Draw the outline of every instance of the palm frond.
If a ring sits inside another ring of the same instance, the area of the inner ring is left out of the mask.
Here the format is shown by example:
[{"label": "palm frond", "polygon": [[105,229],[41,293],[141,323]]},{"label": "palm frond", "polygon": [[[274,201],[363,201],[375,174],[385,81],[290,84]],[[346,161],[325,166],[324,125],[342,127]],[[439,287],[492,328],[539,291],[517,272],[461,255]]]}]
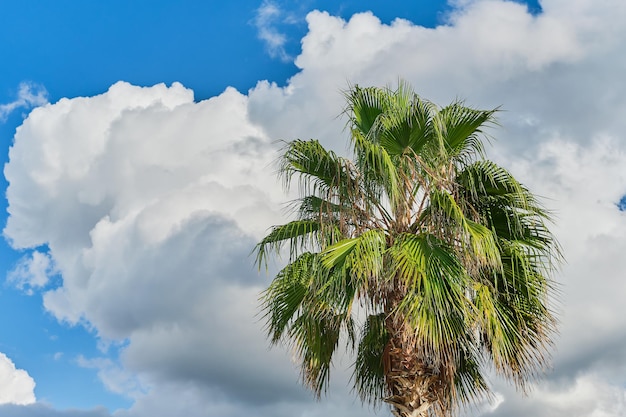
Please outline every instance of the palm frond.
[{"label": "palm frond", "polygon": [[483,134],[483,127],[490,124],[495,124],[494,116],[497,110],[478,110],[467,107],[461,102],[457,101],[441,109],[435,117],[435,124],[442,140],[446,151],[451,158],[456,159],[463,159],[464,156],[476,155],[480,157],[484,157],[484,147],[479,135]]},{"label": "palm frond", "polygon": [[476,298],[474,302],[482,331],[484,346],[497,372],[514,381],[522,390],[526,383],[544,370],[547,362],[547,350],[550,345],[550,339],[555,330],[555,318],[547,306],[547,291],[549,285],[544,276],[528,268],[526,264],[513,262],[512,257],[507,257],[503,274],[496,274],[490,281],[474,282]]},{"label": "palm frond", "polygon": [[397,200],[399,193],[399,175],[395,162],[384,147],[367,139],[360,131],[354,131],[352,135],[352,139],[358,167],[361,174],[364,191],[372,204],[377,207],[381,207],[385,197],[392,201]]},{"label": "palm frond", "polygon": [[316,140],[295,140],[287,144],[283,155],[280,160],[279,173],[288,188],[294,175],[299,175],[301,180],[300,186],[304,193],[314,195],[319,193],[325,195],[334,188],[346,187],[353,183],[349,169],[349,162],[338,156],[333,151],[328,151]]},{"label": "palm frond", "polygon": [[383,89],[375,87],[361,88],[356,86],[344,94],[347,102],[347,106],[344,112],[348,117],[349,123],[353,125],[358,131],[363,132],[364,135],[368,135],[372,127],[376,122],[379,116],[384,112],[388,98],[387,92]]},{"label": "palm frond", "polygon": [[302,361],[301,366],[303,381],[320,396],[327,384],[333,355],[337,347],[342,330],[350,339],[354,341],[354,325],[350,314],[354,291],[349,284],[331,287],[329,283],[341,283],[346,277],[322,267],[320,254],[304,253],[280,271],[268,288],[262,295],[261,300],[267,323],[268,336],[273,344],[277,343],[286,338],[292,345],[295,352]]},{"label": "palm frond", "polygon": [[487,265],[496,268],[500,266],[500,251],[495,237],[491,229],[480,223],[474,221],[467,218],[463,210],[450,192],[444,191],[437,189],[433,189],[430,194],[430,205],[424,214],[434,218],[433,223],[441,227],[440,232],[448,238],[454,239],[454,243],[461,246],[461,250],[469,255],[476,266],[480,266]]},{"label": "palm frond", "polygon": [[319,220],[296,220],[283,225],[273,227],[270,233],[261,240],[256,246],[254,250],[256,253],[256,263],[259,268],[263,265],[267,266],[267,258],[270,253],[279,254],[282,247],[286,244],[289,246],[290,260],[294,259],[303,251],[309,249],[314,249],[318,239],[313,235],[320,231],[321,226]]},{"label": "palm frond", "polygon": [[460,337],[464,337],[467,311],[467,304],[464,293],[467,285],[467,277],[462,264],[451,247],[433,235],[422,235],[402,234],[389,250],[396,266],[395,276],[406,289],[405,295],[399,304],[396,313],[401,314],[419,339],[426,352],[439,358],[457,353],[449,350],[451,346],[455,346]]},{"label": "palm frond", "polygon": [[358,284],[359,290],[367,290],[370,281],[378,281],[382,278],[382,274],[384,267],[384,256],[386,249],[386,240],[384,231],[379,229],[374,229],[365,232],[356,238],[346,239],[342,240],[327,248],[322,253],[322,262],[325,267],[329,269],[340,269],[348,272]]},{"label": "palm frond", "polygon": [[304,253],[286,266],[278,273],[270,285],[263,293],[261,297],[261,303],[267,322],[268,335],[272,343],[280,341],[296,314],[301,308],[312,282],[323,272],[320,267],[319,256],[311,253]]},{"label": "palm frond", "polygon": [[294,322],[289,331],[289,335],[293,342],[295,351],[302,361],[302,374],[303,382],[313,390],[318,397],[325,391],[329,380],[331,364],[334,353],[338,345],[341,332],[342,322],[341,317],[330,314],[301,314]]},{"label": "palm frond", "polygon": [[490,399],[491,395],[491,391],[484,374],[484,364],[482,360],[480,350],[475,346],[467,345],[459,351],[458,363],[456,369],[457,373],[455,379],[454,402],[458,404],[462,407],[467,407],[477,403],[485,399]]},{"label": "palm frond", "polygon": [[379,404],[385,394],[384,389],[385,385],[384,376],[383,354],[389,338],[385,324],[385,315],[382,313],[368,316],[363,326],[356,356],[352,378],[355,390],[358,394],[363,402],[370,402],[374,405]]}]

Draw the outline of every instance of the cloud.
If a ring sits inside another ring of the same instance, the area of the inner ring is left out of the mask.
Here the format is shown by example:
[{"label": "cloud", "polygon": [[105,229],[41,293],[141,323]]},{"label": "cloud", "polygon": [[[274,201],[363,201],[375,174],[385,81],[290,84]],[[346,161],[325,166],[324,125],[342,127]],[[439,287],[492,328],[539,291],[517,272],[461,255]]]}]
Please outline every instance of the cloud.
[{"label": "cloud", "polygon": [[145,397],[140,399],[128,410],[120,410],[115,413],[114,417],[168,417],[176,415],[183,415],[191,417],[204,417],[208,416],[223,417],[239,417],[245,415],[252,415],[262,417],[290,417],[294,416],[321,417],[341,415],[347,417],[373,417],[377,415],[370,411],[362,409],[349,395],[333,396],[331,401],[325,399],[318,403],[308,401],[298,402],[294,401],[274,402],[259,404],[243,404],[224,397],[217,392],[199,388],[197,385],[189,384],[168,384],[161,385]]},{"label": "cloud", "polygon": [[256,14],[253,20],[253,23],[257,30],[257,36],[265,43],[267,50],[271,57],[280,59],[285,62],[290,61],[293,59],[286,51],[287,35],[278,29],[278,24],[285,20],[284,12],[277,3],[269,0],[264,0],[260,7],[256,10]]},{"label": "cloud", "polygon": [[497,409],[491,413],[482,414],[479,416],[506,417],[541,416],[546,415],[552,417],[616,417],[623,416],[626,412],[626,391],[623,386],[609,383],[603,378],[593,374],[587,374],[575,378],[566,387],[545,383],[538,385],[531,397],[524,397],[518,393],[512,392],[510,388],[503,387],[507,399],[501,403]]},{"label": "cloud", "polygon": [[49,255],[36,250],[31,253],[21,258],[14,269],[9,272],[7,276],[7,281],[20,289],[26,289],[27,293],[32,294],[34,288],[40,288],[46,285],[49,281],[49,277],[57,273],[54,262]]},{"label": "cloud", "polygon": [[626,249],[626,227],[624,214],[616,205],[626,190],[626,178],[623,174],[623,168],[626,164],[626,147],[618,137],[600,135],[590,139],[588,144],[580,144],[556,137],[540,146],[534,160],[519,160],[509,159],[508,164],[513,170],[526,179],[526,183],[539,194],[547,197],[551,209],[555,211],[557,222],[554,228],[561,242],[568,261],[562,268],[562,314],[561,333],[552,378],[563,380],[573,380],[582,373],[589,372],[599,373],[610,380],[621,380],[626,373],[626,328],[621,318],[626,283],[620,278],[626,263],[621,255]]},{"label": "cloud", "polygon": [[461,96],[470,105],[488,108],[502,106],[500,127],[488,131],[498,138],[489,155],[510,169],[555,211],[555,229],[568,261],[558,276],[563,296],[558,308],[562,333],[555,347],[553,370],[528,399],[495,381],[504,401],[495,408],[485,408],[485,415],[513,415],[518,409],[539,417],[573,415],[616,416],[622,415],[626,330],[623,320],[625,215],[617,206],[626,192],[624,140],[626,99],[622,70],[626,64],[626,4],[620,0],[544,0],[541,13],[532,17],[521,4],[492,0],[464,2],[450,17],[447,25],[429,29],[399,19],[386,26],[370,13],[357,14],[347,21],[322,12],[311,12],[307,18],[309,29],[295,62],[301,70],[283,87],[262,81],[245,96],[231,88],[209,100],[194,103],[192,92],[179,84],[142,88],[119,82],[100,96],[67,99],[34,110],[18,130],[5,170],[10,217],[4,232],[15,248],[35,248],[46,243],[64,281],[56,288],[43,287],[45,308],[60,320],[89,326],[115,349],[121,343],[119,363],[106,358],[89,358],[82,364],[97,367],[111,390],[119,389],[130,374],[141,388],[133,407],[116,415],[134,416],[186,414],[191,416],[268,415],[374,415],[373,411],[359,407],[347,389],[349,358],[338,362],[330,398],[318,404],[298,385],[288,350],[267,348],[257,310],[257,296],[269,279],[257,273],[248,253],[269,226],[285,221],[282,203],[287,199],[271,168],[278,148],[274,140],[315,137],[338,152],[346,153],[342,91],[349,82],[364,85],[393,84],[399,77],[410,81],[421,95],[442,104]]},{"label": "cloud", "polygon": [[10,404],[25,405],[35,403],[34,387],[35,389],[35,382],[25,370],[17,369],[12,361],[4,354],[0,352],[0,404]]},{"label": "cloud", "polygon": [[[109,391],[121,395],[132,398],[138,398],[145,394],[146,390],[142,385],[135,374],[123,368],[118,364],[112,360],[104,357],[88,359],[81,355],[75,360],[80,367],[98,370],[98,376],[100,380]],[[57,359],[55,353],[55,360]]]},{"label": "cloud", "polygon": [[48,96],[46,89],[42,86],[28,82],[22,82],[19,86],[17,99],[12,102],[4,104],[0,104],[0,122],[5,120],[8,115],[17,109],[22,108],[26,109],[43,105],[48,103],[47,94]]},{"label": "cloud", "polygon": [[48,405],[40,403],[27,405],[0,405],[0,415],[4,415],[14,417],[111,417],[111,414],[103,407],[99,407],[92,410],[79,410],[73,409],[61,410],[57,410]]},{"label": "cloud", "polygon": [[142,88],[119,82],[101,96],[67,99],[34,110],[17,132],[5,172],[9,185],[9,219],[4,232],[15,248],[26,249],[46,244],[64,280],[60,286],[43,290],[44,307],[61,321],[88,326],[114,350],[117,342],[124,342],[119,365],[105,358],[82,358],[80,365],[98,368],[101,379],[110,390],[140,397],[144,386],[155,390],[163,383],[192,384],[200,392],[211,392],[249,404],[264,404],[283,401],[311,401],[304,389],[294,384],[298,377],[285,352],[279,349],[269,351],[257,313],[258,298],[269,277],[258,274],[249,253],[270,224],[281,222],[283,194],[271,168],[277,148],[261,129],[247,119],[247,97],[230,88],[217,97],[196,103],[191,92],[179,84]]}]

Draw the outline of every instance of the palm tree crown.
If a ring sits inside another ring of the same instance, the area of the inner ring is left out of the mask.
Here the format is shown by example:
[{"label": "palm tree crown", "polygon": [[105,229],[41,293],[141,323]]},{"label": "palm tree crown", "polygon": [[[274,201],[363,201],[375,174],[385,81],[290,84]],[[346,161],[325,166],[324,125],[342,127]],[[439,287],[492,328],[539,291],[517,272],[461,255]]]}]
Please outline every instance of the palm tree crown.
[{"label": "palm tree crown", "polygon": [[550,276],[560,256],[557,243],[545,225],[549,217],[531,193],[502,168],[484,157],[482,128],[494,123],[495,110],[475,110],[457,101],[442,109],[416,95],[409,86],[401,82],[397,89],[352,87],[346,94],[353,159],[347,159],[325,149],[317,140],[296,140],[286,144],[279,168],[287,188],[296,177],[302,196],[293,203],[298,219],[276,227],[256,246],[257,264],[266,264],[268,256],[287,250],[290,259],[261,297],[271,342],[290,341],[301,362],[303,381],[319,395],[326,389],[334,351],[344,342],[354,354],[353,385],[361,400],[375,405],[384,400],[396,417],[447,416],[491,393],[484,376],[490,368],[522,388],[546,365],[546,354],[556,322],[547,302],[554,288]]}]

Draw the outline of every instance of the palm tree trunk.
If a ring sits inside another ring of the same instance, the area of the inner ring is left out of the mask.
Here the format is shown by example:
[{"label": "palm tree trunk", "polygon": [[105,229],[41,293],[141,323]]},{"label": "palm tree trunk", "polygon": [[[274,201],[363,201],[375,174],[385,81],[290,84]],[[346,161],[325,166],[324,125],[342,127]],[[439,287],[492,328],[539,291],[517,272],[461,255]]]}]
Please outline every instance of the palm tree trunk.
[{"label": "palm tree trunk", "polygon": [[397,417],[430,417],[435,416],[442,417],[447,415],[447,402],[446,394],[449,388],[449,374],[441,360],[435,360],[424,353],[424,349],[419,349],[414,337],[407,337],[406,320],[397,314],[397,307],[404,297],[399,277],[392,284],[385,297],[385,311],[386,315],[385,324],[389,339],[383,353],[383,366],[388,396],[383,400],[392,406],[392,413]]},{"label": "palm tree trunk", "polygon": [[445,414],[445,401],[444,396],[447,386],[445,378],[446,373],[442,366],[435,366],[412,346],[408,346],[397,333],[391,333],[397,335],[391,337],[385,350],[383,357],[386,383],[389,395],[384,401],[392,406],[392,413],[397,417],[426,417]]}]

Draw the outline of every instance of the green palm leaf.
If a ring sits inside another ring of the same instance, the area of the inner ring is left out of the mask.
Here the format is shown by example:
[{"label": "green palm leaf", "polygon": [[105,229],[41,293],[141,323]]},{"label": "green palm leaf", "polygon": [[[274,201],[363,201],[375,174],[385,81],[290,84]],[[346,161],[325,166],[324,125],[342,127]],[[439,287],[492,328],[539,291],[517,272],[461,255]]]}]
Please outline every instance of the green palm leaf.
[{"label": "green palm leaf", "polygon": [[362,328],[362,331],[354,365],[353,380],[355,390],[364,402],[373,399],[375,406],[384,396],[384,392],[385,380],[383,358],[385,348],[388,342],[389,338],[385,324],[385,315],[381,313],[368,316]]},{"label": "green palm leaf", "polygon": [[268,251],[278,254],[285,243],[289,243],[290,255],[290,259],[294,259],[300,251],[307,249],[310,245],[315,243],[315,237],[312,235],[320,230],[321,224],[318,220],[296,220],[283,225],[273,227],[270,233],[259,242],[255,248],[256,254],[256,262],[259,266],[267,264]]}]

